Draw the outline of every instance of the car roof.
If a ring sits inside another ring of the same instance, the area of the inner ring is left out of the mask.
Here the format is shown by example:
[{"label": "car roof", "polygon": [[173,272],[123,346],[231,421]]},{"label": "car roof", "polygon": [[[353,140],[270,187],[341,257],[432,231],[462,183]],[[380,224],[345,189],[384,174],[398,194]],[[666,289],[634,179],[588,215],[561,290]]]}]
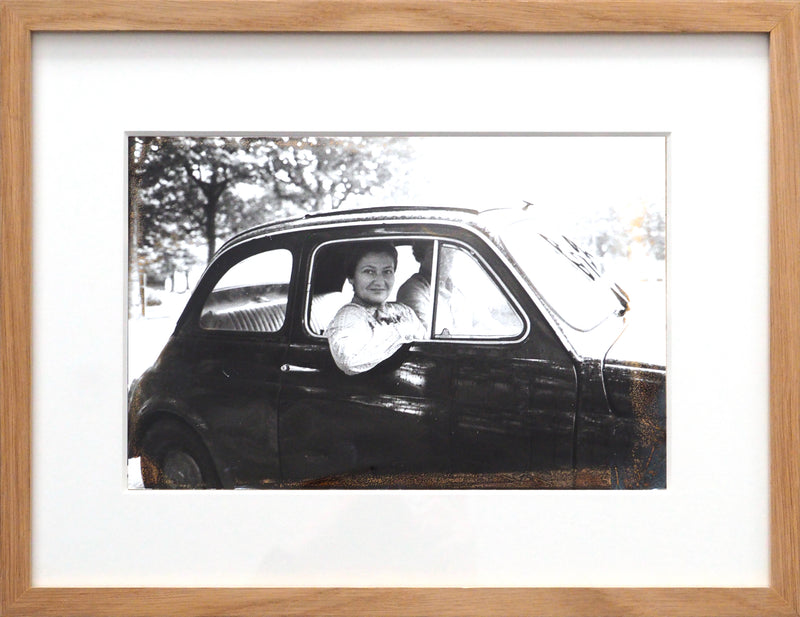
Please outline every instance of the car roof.
[{"label": "car roof", "polygon": [[336,210],[316,212],[259,225],[244,231],[232,237],[219,248],[218,254],[234,246],[253,239],[273,234],[341,224],[368,223],[440,222],[465,225],[485,231],[490,231],[486,224],[490,219],[503,218],[508,220],[512,217],[526,214],[520,209],[501,209],[480,211],[466,208],[444,207],[394,206]]}]

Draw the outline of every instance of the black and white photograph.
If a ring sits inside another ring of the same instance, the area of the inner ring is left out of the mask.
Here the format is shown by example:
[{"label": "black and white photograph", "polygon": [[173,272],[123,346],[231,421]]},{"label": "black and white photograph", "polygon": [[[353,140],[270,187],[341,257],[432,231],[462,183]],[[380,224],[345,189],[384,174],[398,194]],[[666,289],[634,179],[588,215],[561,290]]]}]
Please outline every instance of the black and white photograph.
[{"label": "black and white photograph", "polygon": [[490,134],[351,135],[299,134],[210,135],[128,134],[127,430],[128,489],[665,489],[667,485],[666,384],[666,233],[667,139],[666,135]]}]

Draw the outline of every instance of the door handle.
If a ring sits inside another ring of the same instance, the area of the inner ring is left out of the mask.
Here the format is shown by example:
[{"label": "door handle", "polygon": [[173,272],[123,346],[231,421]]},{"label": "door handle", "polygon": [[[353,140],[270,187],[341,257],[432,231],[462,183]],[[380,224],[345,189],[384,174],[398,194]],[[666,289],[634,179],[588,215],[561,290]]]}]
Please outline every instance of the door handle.
[{"label": "door handle", "polygon": [[280,368],[281,371],[286,373],[291,372],[296,372],[317,373],[321,371],[315,368],[289,364],[283,364]]}]

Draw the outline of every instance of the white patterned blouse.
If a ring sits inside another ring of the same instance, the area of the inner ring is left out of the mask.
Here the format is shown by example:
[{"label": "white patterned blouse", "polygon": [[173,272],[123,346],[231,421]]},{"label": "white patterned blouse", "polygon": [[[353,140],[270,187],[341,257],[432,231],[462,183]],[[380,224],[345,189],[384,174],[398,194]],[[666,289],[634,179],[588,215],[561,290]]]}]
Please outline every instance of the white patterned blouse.
[{"label": "white patterned blouse", "polygon": [[406,342],[423,338],[426,330],[413,310],[404,304],[396,303],[386,303],[376,308],[368,307],[352,302],[341,307],[325,331],[333,357],[337,365],[345,374],[353,375],[367,371],[392,355]]}]

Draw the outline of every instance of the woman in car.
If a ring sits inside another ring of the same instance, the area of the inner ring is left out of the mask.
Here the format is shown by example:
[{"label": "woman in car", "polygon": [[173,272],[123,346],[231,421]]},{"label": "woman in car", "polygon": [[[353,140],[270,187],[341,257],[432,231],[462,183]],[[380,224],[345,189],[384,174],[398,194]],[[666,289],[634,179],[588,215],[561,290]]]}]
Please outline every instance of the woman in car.
[{"label": "woman in car", "polygon": [[354,242],[353,250],[346,264],[347,277],[354,290],[353,300],[339,310],[325,331],[332,355],[337,365],[345,374],[352,375],[367,371],[392,355],[406,342],[424,337],[425,329],[413,310],[407,306],[396,302],[387,302],[394,285],[397,262],[397,251],[390,243],[382,241]]}]

